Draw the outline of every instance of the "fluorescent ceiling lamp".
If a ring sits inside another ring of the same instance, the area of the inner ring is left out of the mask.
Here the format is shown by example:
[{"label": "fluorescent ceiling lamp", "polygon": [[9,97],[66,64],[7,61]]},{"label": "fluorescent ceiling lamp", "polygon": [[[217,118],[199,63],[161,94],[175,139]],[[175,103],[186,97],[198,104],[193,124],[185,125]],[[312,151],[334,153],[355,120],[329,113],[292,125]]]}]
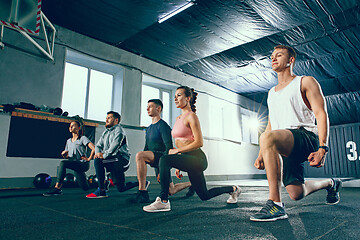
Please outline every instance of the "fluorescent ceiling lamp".
[{"label": "fluorescent ceiling lamp", "polygon": [[158,23],[161,23],[172,17],[188,8],[192,6],[193,4],[194,6],[194,2],[190,1],[192,2],[189,2],[176,10],[163,17],[158,20]]}]

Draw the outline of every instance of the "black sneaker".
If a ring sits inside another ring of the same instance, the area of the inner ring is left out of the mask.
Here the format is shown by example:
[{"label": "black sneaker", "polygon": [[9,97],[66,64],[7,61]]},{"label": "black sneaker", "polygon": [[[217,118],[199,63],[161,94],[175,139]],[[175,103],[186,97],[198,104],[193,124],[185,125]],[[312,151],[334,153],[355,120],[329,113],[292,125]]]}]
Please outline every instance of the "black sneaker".
[{"label": "black sneaker", "polygon": [[141,191],[139,190],[134,197],[133,197],[127,200],[130,202],[133,203],[149,203],[150,201],[148,193],[148,191],[141,190]]},{"label": "black sneaker", "polygon": [[63,195],[63,193],[61,189],[55,188],[43,194],[43,196],[48,196],[46,197],[50,196],[54,196]]},{"label": "black sneaker", "polygon": [[186,192],[186,197],[192,197],[195,193],[195,191],[192,186],[190,186],[187,193]]},{"label": "black sneaker", "polygon": [[342,185],[342,181],[339,179],[337,179],[331,178],[333,182],[333,186],[329,189],[327,189],[327,191],[326,204],[333,205],[339,203],[340,199],[340,197],[339,193],[341,189]]},{"label": "black sneaker", "polygon": [[282,219],[286,219],[289,217],[288,216],[285,212],[285,211],[284,207],[281,207],[276,204],[271,200],[268,200],[266,204],[259,212],[252,216],[250,218],[251,221],[262,221],[266,222],[279,220]]}]

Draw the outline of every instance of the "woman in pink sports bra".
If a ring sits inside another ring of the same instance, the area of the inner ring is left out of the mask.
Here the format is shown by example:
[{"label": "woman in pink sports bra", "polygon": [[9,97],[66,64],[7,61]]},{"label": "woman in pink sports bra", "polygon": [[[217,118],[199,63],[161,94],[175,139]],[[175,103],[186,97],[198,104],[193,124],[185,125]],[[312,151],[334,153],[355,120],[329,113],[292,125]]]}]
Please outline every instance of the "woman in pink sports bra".
[{"label": "woman in pink sports bra", "polygon": [[207,189],[203,171],[208,167],[207,159],[203,151],[199,148],[203,146],[203,139],[199,119],[195,113],[196,109],[195,105],[197,94],[194,90],[186,86],[181,86],[176,90],[175,97],[175,101],[176,107],[181,109],[182,113],[177,119],[172,130],[172,135],[175,140],[176,148],[174,149],[170,149],[168,155],[161,156],[159,164],[161,191],[160,196],[156,198],[155,202],[142,208],[147,212],[151,212],[170,211],[170,203],[168,199],[170,179],[170,172],[171,168],[176,168],[176,176],[181,179],[180,170],[188,173],[188,176],[191,183],[198,196],[204,201],[225,193],[229,193],[230,196],[226,203],[237,203],[237,199],[241,191],[240,187],[236,186],[215,187],[209,190]]}]

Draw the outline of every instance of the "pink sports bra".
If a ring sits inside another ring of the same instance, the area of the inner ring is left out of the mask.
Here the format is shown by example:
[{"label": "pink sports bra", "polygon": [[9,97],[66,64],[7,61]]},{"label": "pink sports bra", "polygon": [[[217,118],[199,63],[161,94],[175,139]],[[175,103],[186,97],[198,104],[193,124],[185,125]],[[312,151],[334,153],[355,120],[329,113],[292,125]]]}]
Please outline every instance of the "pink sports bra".
[{"label": "pink sports bra", "polygon": [[194,137],[191,129],[185,125],[183,119],[191,112],[189,112],[184,115],[178,118],[177,119],[172,130],[172,136],[175,140],[178,139],[194,140]]}]

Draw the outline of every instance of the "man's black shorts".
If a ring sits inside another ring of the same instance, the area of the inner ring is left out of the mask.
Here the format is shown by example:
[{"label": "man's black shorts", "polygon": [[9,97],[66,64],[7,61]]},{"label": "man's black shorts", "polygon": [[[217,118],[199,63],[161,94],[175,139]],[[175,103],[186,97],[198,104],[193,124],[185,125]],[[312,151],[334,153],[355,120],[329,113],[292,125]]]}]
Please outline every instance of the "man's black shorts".
[{"label": "man's black shorts", "polygon": [[152,151],[154,155],[154,161],[151,163],[149,163],[150,166],[156,168],[158,168],[159,164],[159,161],[162,156],[166,154],[164,152]]},{"label": "man's black shorts", "polygon": [[317,151],[319,147],[319,143],[318,136],[314,133],[309,131],[302,127],[298,129],[287,129],[292,132],[294,139],[294,146],[292,151],[289,157],[282,157],[283,161],[283,181],[284,187],[296,181],[304,184],[304,161],[306,161],[310,153]]},{"label": "man's black shorts", "polygon": [[[155,173],[155,177],[157,177],[159,173],[159,161],[161,157],[165,155],[165,153],[163,152],[153,152],[154,156],[154,161],[153,163],[149,163],[150,166],[154,168]],[[172,178],[170,178],[170,183],[172,182]]]}]

